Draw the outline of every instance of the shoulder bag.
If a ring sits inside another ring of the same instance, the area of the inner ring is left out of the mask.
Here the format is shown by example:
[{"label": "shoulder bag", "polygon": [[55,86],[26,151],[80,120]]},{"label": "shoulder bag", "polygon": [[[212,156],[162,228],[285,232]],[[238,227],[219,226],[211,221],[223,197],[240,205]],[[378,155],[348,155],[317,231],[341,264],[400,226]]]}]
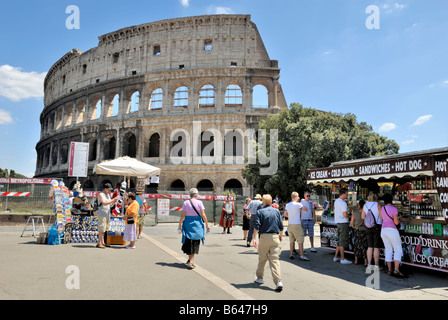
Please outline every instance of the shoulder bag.
[{"label": "shoulder bag", "polygon": [[202,217],[193,204],[191,200],[192,199],[189,200],[192,207],[197,214],[197,215],[201,217],[201,218],[203,221]]},{"label": "shoulder bag", "polygon": [[389,218],[393,221],[394,225],[397,226],[395,223],[394,219],[389,215],[386,209],[386,206],[383,207],[385,212]]}]

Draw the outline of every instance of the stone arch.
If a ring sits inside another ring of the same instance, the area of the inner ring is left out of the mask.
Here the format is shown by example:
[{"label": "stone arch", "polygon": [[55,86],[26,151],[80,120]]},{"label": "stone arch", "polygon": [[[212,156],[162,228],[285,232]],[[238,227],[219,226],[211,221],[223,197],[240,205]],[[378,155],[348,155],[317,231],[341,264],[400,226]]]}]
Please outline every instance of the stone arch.
[{"label": "stone arch", "polygon": [[162,109],[163,105],[164,92],[161,86],[156,86],[158,87],[153,87],[150,91],[150,98],[149,109],[152,110],[158,110]]},{"label": "stone arch", "polygon": [[243,184],[239,179],[233,178],[231,179],[230,179],[225,182],[223,190],[225,191],[227,190],[232,191],[237,195],[242,195],[243,193]]},{"label": "stone arch", "polygon": [[75,122],[76,124],[81,123],[83,123],[86,119],[86,101],[84,100],[80,100],[82,101],[78,101],[75,105],[76,105],[75,110],[75,118],[76,116]]},{"label": "stone arch", "polygon": [[262,82],[258,82],[253,86],[253,90],[252,107],[257,108],[269,108],[270,104],[269,103],[269,87],[266,83]]},{"label": "stone arch", "polygon": [[156,158],[160,157],[160,135],[157,131],[150,136],[148,143],[147,157],[156,157]]},{"label": "stone arch", "polygon": [[189,103],[189,90],[188,86],[184,85],[178,85],[174,91],[174,100],[173,104],[175,108],[176,107],[187,108]]},{"label": "stone arch", "polygon": [[237,82],[231,82],[226,85],[225,92],[225,106],[228,107],[238,107],[242,106],[243,102],[243,93],[242,86]]},{"label": "stone arch", "polygon": [[141,94],[140,90],[136,89],[130,94],[129,103],[129,105],[126,111],[126,113],[132,113],[137,112],[139,111],[139,107],[141,100]]},{"label": "stone arch", "polygon": [[215,185],[211,179],[204,178],[197,182],[196,187],[197,188],[199,192],[210,192],[214,190],[215,189]]},{"label": "stone arch", "polygon": [[51,165],[54,166],[58,164],[59,150],[59,149],[58,145],[54,145],[53,147],[51,159]]},{"label": "stone arch", "polygon": [[87,142],[89,143],[89,152],[88,161],[93,161],[97,159],[97,147],[98,145],[97,140],[95,137],[91,137]]},{"label": "stone arch", "polygon": [[116,155],[116,139],[114,135],[109,135],[104,138],[103,149],[103,160],[108,160],[115,159]]},{"label": "stone arch", "polygon": [[123,152],[123,156],[128,156],[132,158],[136,158],[137,154],[137,138],[135,134],[131,132],[127,132],[124,136],[123,139],[123,143],[122,147]]},{"label": "stone arch", "polygon": [[68,142],[64,142],[61,144],[60,157],[60,163],[62,164],[66,164],[68,161],[68,154],[69,150],[68,146]]},{"label": "stone arch", "polygon": [[89,179],[85,181],[84,182],[82,186],[83,190],[84,191],[95,191],[95,187],[93,181]]},{"label": "stone arch", "polygon": [[183,179],[179,178],[176,179],[169,183],[170,186],[168,190],[169,191],[185,191],[186,185]]},{"label": "stone arch", "polygon": [[200,108],[205,107],[214,107],[216,102],[216,87],[212,84],[208,82],[200,86],[199,93],[199,103],[198,107]]},{"label": "stone arch", "polygon": [[119,107],[121,99],[121,98],[120,94],[116,91],[111,91],[111,93],[107,94],[106,97],[104,112],[106,117],[113,117],[118,115],[119,113]]}]

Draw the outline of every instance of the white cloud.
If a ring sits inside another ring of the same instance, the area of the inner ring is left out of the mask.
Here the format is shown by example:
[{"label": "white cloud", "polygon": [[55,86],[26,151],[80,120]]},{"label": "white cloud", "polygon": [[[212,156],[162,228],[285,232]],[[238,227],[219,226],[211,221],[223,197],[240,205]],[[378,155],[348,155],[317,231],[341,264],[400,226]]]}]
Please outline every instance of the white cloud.
[{"label": "white cloud", "polygon": [[6,124],[10,124],[14,123],[14,122],[11,116],[10,112],[9,112],[5,110],[0,109],[0,125]]},{"label": "white cloud", "polygon": [[212,5],[208,7],[207,12],[210,14],[232,14],[234,13],[232,9],[228,7],[225,7],[215,6]]},{"label": "white cloud", "polygon": [[388,4],[384,4],[382,7],[382,9],[384,9],[386,14],[389,14],[394,12],[395,11],[400,11],[407,7],[407,5],[398,3],[399,2],[395,2],[395,3]]},{"label": "white cloud", "polygon": [[15,102],[25,99],[32,98],[38,98],[43,97],[43,84],[46,74],[47,73],[27,72],[22,72],[20,68],[7,65],[0,65],[0,96],[3,96]]},{"label": "white cloud", "polygon": [[393,130],[397,128],[396,124],[392,123],[385,123],[379,128],[379,132],[388,132]]},{"label": "white cloud", "polygon": [[189,5],[190,0],[179,0],[179,1],[183,7],[188,7]]},{"label": "white cloud", "polygon": [[404,145],[408,145],[413,143],[416,141],[414,139],[410,139],[410,140],[403,141],[402,144]]},{"label": "white cloud", "polygon": [[422,125],[430,120],[433,116],[431,115],[425,115],[420,117],[411,125],[413,126],[417,126]]}]

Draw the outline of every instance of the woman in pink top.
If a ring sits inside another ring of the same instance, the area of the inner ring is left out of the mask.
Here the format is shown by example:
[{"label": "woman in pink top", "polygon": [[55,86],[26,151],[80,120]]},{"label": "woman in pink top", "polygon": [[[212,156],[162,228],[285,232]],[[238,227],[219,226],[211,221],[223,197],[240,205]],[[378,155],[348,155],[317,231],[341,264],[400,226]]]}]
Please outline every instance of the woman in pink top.
[{"label": "woman in pink top", "polygon": [[[387,264],[388,268],[388,274],[401,278],[405,276],[400,272],[399,267],[403,253],[402,247],[402,243],[401,238],[396,226],[400,223],[398,214],[398,210],[392,206],[392,195],[386,194],[384,197],[385,206],[380,211],[381,218],[383,222],[382,226],[381,235],[385,248],[385,260]],[[394,270],[392,270],[392,261],[394,261]]]}]

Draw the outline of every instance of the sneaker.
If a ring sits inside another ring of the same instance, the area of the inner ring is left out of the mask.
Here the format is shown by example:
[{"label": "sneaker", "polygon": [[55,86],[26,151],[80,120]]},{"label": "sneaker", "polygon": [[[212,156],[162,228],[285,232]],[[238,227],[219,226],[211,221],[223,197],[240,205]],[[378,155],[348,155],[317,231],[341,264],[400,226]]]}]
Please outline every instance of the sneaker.
[{"label": "sneaker", "polygon": [[283,288],[283,284],[282,284],[281,280],[279,280],[276,285],[276,289],[274,289],[278,292],[281,292]]},{"label": "sneaker", "polygon": [[373,266],[372,265],[368,265],[366,268],[365,273],[366,275],[370,275],[371,274],[373,270]]},{"label": "sneaker", "polygon": [[314,253],[317,253],[317,250],[315,248],[311,248],[310,251]]},{"label": "sneaker", "polygon": [[337,257],[333,258],[333,262],[339,262],[340,260],[340,258],[335,258]]},{"label": "sneaker", "polygon": [[299,256],[300,260],[305,261],[310,261],[310,259],[305,256],[300,256],[300,258]]},{"label": "sneaker", "polygon": [[352,261],[350,261],[346,259],[342,260],[339,262],[342,264],[352,264]]},{"label": "sneaker", "polygon": [[292,260],[295,259],[293,255],[292,255],[288,258]]},{"label": "sneaker", "polygon": [[263,278],[256,278],[254,282],[258,284],[264,284]]}]

